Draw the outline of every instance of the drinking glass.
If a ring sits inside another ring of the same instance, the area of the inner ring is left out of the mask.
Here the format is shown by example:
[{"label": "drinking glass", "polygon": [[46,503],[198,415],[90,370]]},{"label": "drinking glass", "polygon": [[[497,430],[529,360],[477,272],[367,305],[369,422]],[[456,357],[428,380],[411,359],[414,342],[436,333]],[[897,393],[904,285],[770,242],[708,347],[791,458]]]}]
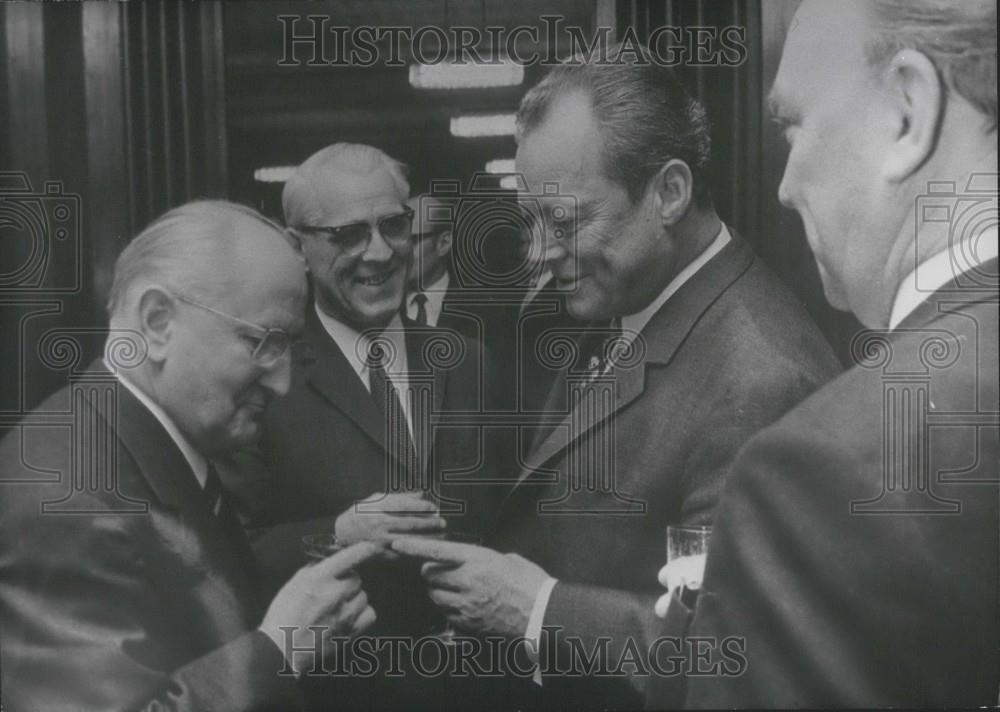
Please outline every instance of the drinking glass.
[{"label": "drinking glass", "polygon": [[339,551],[345,547],[338,544],[336,536],[331,533],[314,533],[302,537],[302,543],[305,554],[310,558],[316,560],[321,560]]},{"label": "drinking glass", "polygon": [[711,530],[711,526],[668,526],[666,531],[667,545],[667,570],[668,590],[672,591],[679,586],[694,590],[701,589],[703,579]]}]

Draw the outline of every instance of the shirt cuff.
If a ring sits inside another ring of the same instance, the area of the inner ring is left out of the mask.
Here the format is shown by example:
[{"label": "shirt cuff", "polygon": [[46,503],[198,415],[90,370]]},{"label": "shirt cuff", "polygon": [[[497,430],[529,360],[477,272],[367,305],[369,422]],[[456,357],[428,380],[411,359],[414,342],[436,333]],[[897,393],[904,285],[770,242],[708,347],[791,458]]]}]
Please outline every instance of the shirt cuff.
[{"label": "shirt cuff", "polygon": [[539,652],[540,640],[545,613],[552,591],[557,582],[555,578],[549,577],[542,585],[537,594],[534,603],[528,622],[525,634],[526,648],[528,656],[535,667],[532,678],[537,685],[542,686],[542,677],[539,665]]}]

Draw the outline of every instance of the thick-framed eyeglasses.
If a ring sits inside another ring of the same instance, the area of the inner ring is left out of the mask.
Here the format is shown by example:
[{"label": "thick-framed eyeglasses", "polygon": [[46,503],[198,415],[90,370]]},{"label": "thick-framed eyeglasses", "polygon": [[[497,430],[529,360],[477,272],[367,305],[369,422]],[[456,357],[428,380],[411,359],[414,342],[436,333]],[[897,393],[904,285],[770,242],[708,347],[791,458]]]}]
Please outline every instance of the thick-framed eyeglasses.
[{"label": "thick-framed eyeglasses", "polygon": [[408,243],[412,239],[410,235],[414,212],[411,208],[406,208],[402,212],[382,217],[377,220],[374,226],[368,222],[360,222],[339,226],[298,226],[294,229],[302,232],[322,234],[330,244],[344,251],[352,251],[368,248],[373,232],[373,227],[377,229],[382,238],[393,245],[398,246]]},{"label": "thick-framed eyeglasses", "polygon": [[213,314],[252,330],[261,336],[253,336],[243,333],[237,333],[251,349],[251,357],[255,365],[264,368],[272,366],[288,352],[292,342],[290,335],[282,329],[266,328],[209,306],[187,297],[179,294],[171,294],[176,299],[182,302]]},{"label": "thick-framed eyeglasses", "polygon": [[438,229],[436,230],[432,230],[421,232],[416,232],[411,234],[411,241],[415,246],[428,239],[433,238],[440,238],[450,233],[450,230],[444,229]]}]

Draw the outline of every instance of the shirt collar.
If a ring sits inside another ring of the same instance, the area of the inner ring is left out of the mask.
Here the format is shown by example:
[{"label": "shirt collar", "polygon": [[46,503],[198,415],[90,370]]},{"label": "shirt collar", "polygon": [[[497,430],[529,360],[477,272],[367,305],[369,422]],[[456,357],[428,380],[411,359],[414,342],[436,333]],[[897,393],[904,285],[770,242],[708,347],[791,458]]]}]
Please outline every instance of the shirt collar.
[{"label": "shirt collar", "polygon": [[104,360],[105,367],[115,375],[118,381],[134,395],[139,402],[143,404],[164,428],[181,452],[199,483],[204,488],[207,479],[208,465],[208,460],[194,448],[162,407],[158,404],[122,373],[113,368]]},{"label": "shirt collar", "polygon": [[724,222],[718,234],[712,243],[701,253],[678,273],[652,302],[643,309],[635,314],[623,316],[621,320],[623,335],[629,340],[629,333],[639,333],[654,315],[666,302],[675,293],[692,277],[730,242],[732,238]]},{"label": "shirt collar", "polygon": [[889,321],[889,330],[894,329],[931,294],[960,275],[989,260],[998,257],[998,229],[993,227],[968,240],[949,247],[937,253],[919,265],[901,282],[896,294]]},{"label": "shirt collar", "polygon": [[534,283],[530,287],[527,291],[522,301],[520,309],[522,311],[529,305],[541,291],[549,285],[553,278],[553,274],[550,269],[545,268]]},{"label": "shirt collar", "polygon": [[[369,333],[362,333],[327,314],[319,307],[318,303],[314,303],[314,308],[322,326],[341,351],[361,380],[366,389],[370,390],[368,367],[366,359],[371,338]],[[386,373],[399,376],[406,373],[408,364],[405,339],[401,318],[397,313],[385,328],[384,335],[395,345],[395,356],[386,366]]]}]

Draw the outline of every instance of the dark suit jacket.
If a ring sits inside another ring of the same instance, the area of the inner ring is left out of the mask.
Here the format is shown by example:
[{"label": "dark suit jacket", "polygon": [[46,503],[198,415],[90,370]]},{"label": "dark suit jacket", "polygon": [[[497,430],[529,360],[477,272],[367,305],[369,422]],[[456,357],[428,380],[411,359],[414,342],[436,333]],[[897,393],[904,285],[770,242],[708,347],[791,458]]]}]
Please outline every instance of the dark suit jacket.
[{"label": "dark suit jacket", "polygon": [[[981,270],[994,276],[992,290],[963,291],[952,284],[933,295],[891,333],[861,332],[852,349],[859,363],[756,437],[734,464],[730,487],[719,505],[703,590],[693,613],[674,601],[665,633],[716,637],[737,636],[745,641],[746,666],[741,675],[687,679],[687,707],[967,707],[997,704],[1000,663],[1000,625],[998,621],[1000,436],[998,432],[998,357],[997,260]],[[649,705],[659,708],[678,705],[684,695],[682,676],[657,684]]]},{"label": "dark suit jacket", "polygon": [[[269,477],[258,500],[252,535],[255,550],[273,585],[285,580],[305,560],[301,551],[300,536],[313,531],[333,531],[335,518],[359,500],[389,487],[386,474],[390,454],[386,447],[384,418],[352,367],[311,310],[307,318],[306,337],[311,347],[295,353],[291,391],[269,407],[260,448]],[[439,489],[444,478],[453,493],[464,490],[460,482],[481,479],[491,463],[490,444],[478,424],[461,414],[477,415],[483,409],[490,384],[482,374],[488,367],[487,358],[478,346],[459,337],[408,324],[407,329],[408,364],[412,375],[432,386],[428,406],[430,442],[420,449],[430,478]],[[385,601],[382,610],[376,609],[383,624],[393,617],[405,619],[398,597],[366,586],[376,601]],[[442,503],[442,512],[449,514],[464,502]],[[453,339],[447,345],[441,337]],[[479,488],[468,487],[473,495]]]},{"label": "dark suit jacket", "polygon": [[[297,709],[298,691],[292,679],[277,674],[284,666],[283,654],[263,633],[253,632],[260,620],[246,569],[247,544],[212,515],[198,483],[178,448],[155,417],[123,387],[117,388],[117,416],[97,390],[81,389],[73,403],[66,388],[45,401],[34,415],[73,411],[73,426],[23,424],[0,442],[0,507],[0,641],[3,709],[17,711],[156,709],[185,710]],[[43,503],[62,499],[68,494],[72,462],[80,476],[94,476],[95,487],[75,492],[71,501],[76,514],[43,510]],[[117,489],[104,479],[117,471]],[[107,466],[111,455],[117,458],[116,471]],[[130,513],[114,513],[124,506]]]},{"label": "dark suit jacket", "polygon": [[[602,636],[612,636],[609,659],[616,662],[630,637],[642,645],[660,629],[652,608],[658,592],[656,576],[665,559],[665,527],[669,524],[709,524],[728,466],[741,444],[835,374],[839,368],[827,344],[801,307],[740,238],[735,238],[674,294],[644,327],[634,359],[624,358],[604,385],[585,386],[564,422],[539,442],[523,464],[522,478],[501,506],[493,543],[499,550],[516,552],[535,562],[557,579],[544,619],[545,627],[558,627],[590,651]],[[545,688],[562,707],[634,707],[642,701],[626,682],[641,687],[645,679],[607,681],[551,678],[545,679]],[[543,639],[542,658],[557,651],[564,664],[569,660],[567,647],[548,643]]]}]

